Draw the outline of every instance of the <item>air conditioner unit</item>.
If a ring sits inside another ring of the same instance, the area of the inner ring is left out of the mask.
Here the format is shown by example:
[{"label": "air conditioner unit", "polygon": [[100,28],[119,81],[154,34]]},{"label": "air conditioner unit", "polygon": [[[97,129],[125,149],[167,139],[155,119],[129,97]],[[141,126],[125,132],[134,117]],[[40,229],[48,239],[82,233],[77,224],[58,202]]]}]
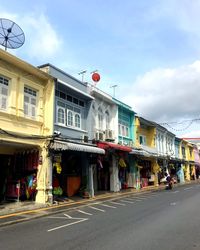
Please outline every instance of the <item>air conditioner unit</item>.
[{"label": "air conditioner unit", "polygon": [[109,130],[107,128],[105,131],[105,139],[109,139]]},{"label": "air conditioner unit", "polygon": [[104,141],[105,139],[104,133],[102,132],[96,132],[96,140]]},{"label": "air conditioner unit", "polygon": [[88,143],[88,141],[89,137],[87,135],[83,135],[82,139],[84,143],[85,142]]},{"label": "air conditioner unit", "polygon": [[107,129],[106,131],[105,129],[105,135],[106,139],[114,139],[114,131],[112,130]]},{"label": "air conditioner unit", "polygon": [[109,130],[109,137],[110,139],[114,139],[114,131],[113,130]]},{"label": "air conditioner unit", "polygon": [[103,132],[99,132],[99,140],[104,141],[104,133]]}]

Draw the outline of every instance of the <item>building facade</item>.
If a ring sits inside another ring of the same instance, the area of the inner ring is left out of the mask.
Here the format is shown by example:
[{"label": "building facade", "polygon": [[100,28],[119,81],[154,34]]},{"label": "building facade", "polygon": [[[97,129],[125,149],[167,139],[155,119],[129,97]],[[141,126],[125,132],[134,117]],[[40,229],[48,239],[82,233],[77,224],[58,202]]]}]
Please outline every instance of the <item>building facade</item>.
[{"label": "building facade", "polygon": [[58,137],[50,142],[49,150],[53,167],[52,172],[52,184],[54,200],[59,200],[63,197],[69,197],[78,194],[84,196],[89,196],[91,192],[92,179],[91,179],[89,174],[91,166],[97,161],[97,155],[105,153],[103,149],[98,148],[92,144],[92,140],[90,136],[90,115],[92,104],[94,98],[88,93],[87,84],[82,82],[54,66],[50,64],[46,64],[38,67],[43,71],[54,77],[55,83],[54,112],[54,122],[53,126],[55,134],[59,135]]},{"label": "building facade", "polygon": [[0,188],[1,200],[28,200],[26,199],[36,200],[36,202],[45,203],[51,199],[51,183],[49,159],[47,149],[48,140],[52,137],[53,131],[53,108],[54,86],[53,80],[50,76],[29,64],[14,56],[0,49],[0,55],[1,59],[0,64],[0,138],[0,160],[2,164],[0,171]]}]

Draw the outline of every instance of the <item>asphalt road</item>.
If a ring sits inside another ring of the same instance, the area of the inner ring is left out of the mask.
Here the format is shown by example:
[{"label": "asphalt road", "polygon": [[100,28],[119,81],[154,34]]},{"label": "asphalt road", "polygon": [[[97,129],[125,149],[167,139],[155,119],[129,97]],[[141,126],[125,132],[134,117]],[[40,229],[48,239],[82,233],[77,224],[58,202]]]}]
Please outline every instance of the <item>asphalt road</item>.
[{"label": "asphalt road", "polygon": [[4,250],[17,249],[50,249],[54,250],[67,249],[80,250],[78,249],[104,250],[112,250],[116,249],[137,250],[149,249],[156,250],[195,250],[200,249],[200,184],[195,184],[189,185],[183,185],[168,191],[164,190],[146,194],[130,195],[126,197],[100,202],[94,202],[70,211],[66,210],[61,213],[51,215],[25,222],[0,228],[0,249]]}]

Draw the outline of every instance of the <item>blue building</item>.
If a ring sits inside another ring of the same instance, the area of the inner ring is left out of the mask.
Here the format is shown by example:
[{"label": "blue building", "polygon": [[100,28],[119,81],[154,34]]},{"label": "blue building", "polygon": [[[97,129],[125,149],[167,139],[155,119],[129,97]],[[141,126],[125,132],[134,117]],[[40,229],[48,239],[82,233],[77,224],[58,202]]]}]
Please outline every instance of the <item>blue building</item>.
[{"label": "blue building", "polygon": [[[121,145],[126,146],[133,147],[135,142],[135,128],[134,124],[135,120],[135,113],[130,106],[114,98],[113,99],[114,103],[118,106],[118,143]],[[128,160],[124,163],[126,164],[119,165],[119,179],[121,184],[121,188],[126,188],[133,187],[135,186],[136,164],[136,157],[132,154],[128,154],[127,157],[122,157]]]},{"label": "blue building", "polygon": [[81,191],[84,193],[89,192],[92,180],[89,179],[89,173],[91,165],[97,160],[97,154],[105,154],[105,151],[92,144],[92,139],[88,137],[88,126],[92,104],[94,98],[88,93],[87,84],[78,80],[60,69],[50,64],[46,64],[38,67],[55,78],[55,83],[54,119],[54,130],[55,136],[54,140],[50,141],[49,145],[51,161],[53,166],[52,175],[52,184],[54,199],[63,196],[67,196],[69,197],[74,195]]}]

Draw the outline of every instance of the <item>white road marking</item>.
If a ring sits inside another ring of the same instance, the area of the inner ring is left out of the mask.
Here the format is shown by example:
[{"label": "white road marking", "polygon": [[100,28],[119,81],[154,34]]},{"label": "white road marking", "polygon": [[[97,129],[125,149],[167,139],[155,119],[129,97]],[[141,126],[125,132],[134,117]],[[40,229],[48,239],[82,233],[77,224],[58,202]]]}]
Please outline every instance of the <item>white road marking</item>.
[{"label": "white road marking", "polygon": [[106,211],[92,206],[89,206],[89,208],[99,211],[104,212]]},{"label": "white road marking", "polygon": [[116,209],[116,207],[105,204],[104,205],[103,203],[99,205],[104,206],[109,208],[113,208]]},{"label": "white road marking", "polygon": [[169,204],[175,206],[176,204],[176,202],[171,203]]},{"label": "white road marking", "polygon": [[73,218],[69,215],[65,214],[63,215],[70,219],[71,219]]},{"label": "white road marking", "polygon": [[126,204],[121,203],[117,202],[113,201],[115,202],[110,201],[110,203],[123,206],[126,206]]},{"label": "white road marking", "polygon": [[177,190],[177,191],[172,192],[172,193],[176,193],[181,192]]},{"label": "white road marking", "polygon": [[134,203],[135,199],[133,198],[127,198],[124,200],[131,201]]},{"label": "white road marking", "polygon": [[66,227],[76,224],[83,222],[89,219],[87,218],[83,219],[81,219],[81,220],[70,223],[57,227],[47,230],[47,232],[55,231],[56,230]]},{"label": "white road marking", "polygon": [[193,188],[194,187],[189,187],[187,188],[183,189],[185,190],[189,190]]},{"label": "white road marking", "polygon": [[135,197],[136,199],[145,200],[149,199],[151,197]]},{"label": "white road marking", "polygon": [[120,200],[123,202],[133,204],[134,202],[126,200]]},{"label": "white road marking", "polygon": [[52,216],[47,218],[58,219],[66,219],[66,217],[60,217],[56,216]]},{"label": "white road marking", "polygon": [[80,210],[76,210],[79,212],[87,215],[91,215],[89,216],[93,215],[93,214]]}]

